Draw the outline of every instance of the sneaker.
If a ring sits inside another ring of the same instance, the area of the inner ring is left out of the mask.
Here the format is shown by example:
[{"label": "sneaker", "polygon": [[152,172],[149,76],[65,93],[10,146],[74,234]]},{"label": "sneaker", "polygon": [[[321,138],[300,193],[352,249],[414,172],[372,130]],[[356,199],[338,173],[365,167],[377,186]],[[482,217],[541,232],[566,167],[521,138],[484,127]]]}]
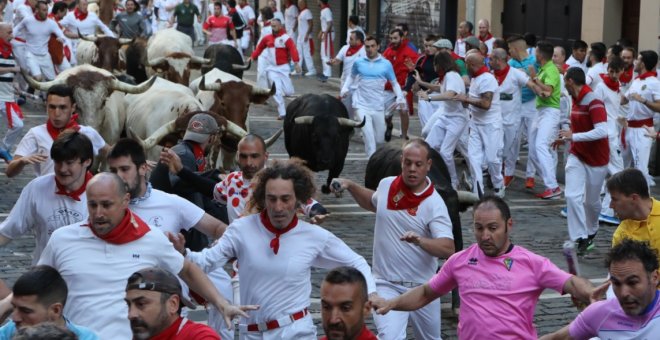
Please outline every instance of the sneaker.
[{"label": "sneaker", "polygon": [[514,178],[514,176],[504,176],[504,186],[507,187],[510,185]]},{"label": "sneaker", "polygon": [[532,177],[527,177],[526,179],[525,188],[528,189],[533,189],[535,185],[535,179]]},{"label": "sneaker", "polygon": [[305,76],[308,77],[316,76],[316,72],[309,72],[305,73]]},{"label": "sneaker", "polygon": [[493,190],[494,195],[500,198],[504,198],[505,194],[505,188],[497,188]]},{"label": "sneaker", "polygon": [[326,81],[327,83],[328,77],[324,75],[320,75],[318,78],[320,81],[325,83]]},{"label": "sneaker", "polygon": [[390,121],[386,121],[386,129],[384,137],[384,139],[387,143],[388,142],[391,140],[392,135],[393,123]]},{"label": "sneaker", "polygon": [[560,215],[564,217],[567,217],[567,207],[565,207],[560,210]]},{"label": "sneaker", "polygon": [[26,102],[26,97],[24,95],[20,95],[16,100],[16,103],[20,106],[24,105]]},{"label": "sneaker", "polygon": [[6,150],[2,148],[0,148],[0,158],[4,159],[6,163],[8,163],[13,160],[13,158],[10,153]]},{"label": "sneaker", "polygon": [[576,242],[577,247],[576,251],[578,256],[583,256],[587,253],[588,249],[589,241],[585,239],[581,238],[579,238]]},{"label": "sneaker", "polygon": [[558,187],[554,189],[547,189],[543,192],[538,194],[536,194],[536,197],[543,199],[559,199],[559,198],[562,193],[562,188]]},{"label": "sneaker", "polygon": [[294,70],[295,71],[290,72],[290,76],[298,76],[302,74],[303,73],[299,73]]},{"label": "sneaker", "polygon": [[620,220],[617,218],[613,216],[603,214],[599,214],[599,221],[602,222],[609,224],[615,225],[619,225],[620,224]]},{"label": "sneaker", "polygon": [[594,235],[589,235],[587,240],[586,241],[586,250],[588,251],[592,251],[595,247],[595,243],[594,241],[596,234],[592,234]]}]

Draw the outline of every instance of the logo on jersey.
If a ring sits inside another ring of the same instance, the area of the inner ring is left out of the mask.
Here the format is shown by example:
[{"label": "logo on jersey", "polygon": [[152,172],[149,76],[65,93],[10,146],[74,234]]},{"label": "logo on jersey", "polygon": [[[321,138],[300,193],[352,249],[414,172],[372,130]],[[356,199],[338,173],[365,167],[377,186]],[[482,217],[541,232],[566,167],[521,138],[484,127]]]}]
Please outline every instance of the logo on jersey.
[{"label": "logo on jersey", "polygon": [[135,259],[139,259],[140,257],[140,255],[138,254],[134,254],[131,256]]},{"label": "logo on jersey", "polygon": [[149,219],[148,224],[157,227],[162,227],[162,222],[163,218],[160,216],[154,216]]},{"label": "logo on jersey", "polygon": [[471,265],[477,265],[478,263],[478,259],[473,257],[468,260],[468,264]]},{"label": "logo on jersey", "polygon": [[83,220],[83,214],[75,210],[67,208],[59,208],[53,210],[53,214],[47,217],[47,230],[49,236],[57,229],[61,227],[79,222]]},{"label": "logo on jersey", "polygon": [[413,208],[408,208],[407,211],[411,216],[416,216],[417,211],[418,207],[411,207]]},{"label": "logo on jersey", "polygon": [[509,258],[505,258],[503,261],[505,266],[506,267],[508,271],[510,271],[513,263],[513,259]]}]

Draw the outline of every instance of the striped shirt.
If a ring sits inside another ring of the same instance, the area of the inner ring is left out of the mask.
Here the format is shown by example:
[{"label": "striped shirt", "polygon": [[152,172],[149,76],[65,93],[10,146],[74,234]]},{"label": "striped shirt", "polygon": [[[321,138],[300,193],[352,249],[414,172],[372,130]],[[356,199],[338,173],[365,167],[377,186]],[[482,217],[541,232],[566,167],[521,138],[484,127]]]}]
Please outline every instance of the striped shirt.
[{"label": "striped shirt", "polygon": [[[0,102],[14,102],[14,91],[13,87],[14,73],[12,72],[8,72],[6,73],[0,74]],[[0,53],[0,68],[7,68],[16,67],[16,61],[12,52],[7,58],[3,57]]]}]

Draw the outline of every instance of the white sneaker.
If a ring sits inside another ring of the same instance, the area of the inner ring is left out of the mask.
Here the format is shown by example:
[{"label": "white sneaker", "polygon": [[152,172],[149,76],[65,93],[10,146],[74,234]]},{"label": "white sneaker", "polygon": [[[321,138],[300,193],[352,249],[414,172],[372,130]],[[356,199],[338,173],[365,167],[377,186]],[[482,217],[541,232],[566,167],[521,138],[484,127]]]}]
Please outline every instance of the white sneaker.
[{"label": "white sneaker", "polygon": [[494,195],[500,198],[504,198],[505,194],[505,188],[500,188],[498,189],[494,189],[493,194],[494,192]]},{"label": "white sneaker", "polygon": [[309,77],[316,76],[316,72],[308,72],[304,75],[307,77]]}]

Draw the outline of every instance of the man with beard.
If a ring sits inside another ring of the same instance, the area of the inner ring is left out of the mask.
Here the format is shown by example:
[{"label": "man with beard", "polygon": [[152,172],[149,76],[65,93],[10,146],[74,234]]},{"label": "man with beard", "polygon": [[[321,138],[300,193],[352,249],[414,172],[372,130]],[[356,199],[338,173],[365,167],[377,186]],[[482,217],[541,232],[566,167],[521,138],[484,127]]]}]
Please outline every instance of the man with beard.
[{"label": "man with beard", "polygon": [[128,38],[132,39],[138,37],[145,37],[148,32],[145,21],[140,13],[140,6],[136,0],[126,0],[125,5],[126,11],[118,14],[112,20],[110,24],[111,29],[118,32],[120,38]]},{"label": "man with beard", "polygon": [[87,216],[85,187],[92,174],[87,171],[93,160],[91,141],[80,132],[68,131],[61,134],[54,142],[50,152],[51,157],[54,161],[54,171],[31,181],[24,188],[16,203],[6,219],[0,225],[0,245],[4,245],[13,240],[29,233],[34,233],[36,243],[33,254],[32,264],[36,264],[52,233],[57,229],[64,226],[85,220]]},{"label": "man with beard", "polygon": [[376,340],[377,338],[366,326],[364,320],[371,312],[371,303],[368,298],[366,278],[356,269],[351,267],[339,267],[330,271],[325,277],[320,289],[321,301],[321,315],[325,336],[320,340]]},{"label": "man with beard", "polygon": [[488,20],[486,19],[481,19],[478,23],[478,27],[479,35],[478,37],[480,41],[486,45],[489,53],[492,53],[493,49],[493,44],[495,40],[495,39],[489,30],[490,29],[490,25]]},{"label": "man with beard", "polygon": [[[342,186],[334,191],[348,190],[360,207],[376,213],[373,248],[373,273],[379,295],[386,299],[393,299],[423,284],[436,272],[438,258],[445,259],[455,252],[451,222],[444,202],[427,176],[431,168],[430,147],[426,142],[420,139],[414,139],[404,144],[401,159],[401,175],[382,179],[375,192],[347,179],[336,179]],[[426,307],[412,313],[400,312],[383,315],[376,315],[374,319],[380,339],[401,339],[405,337],[408,320],[411,318],[416,339],[440,339],[441,335],[440,322],[440,301],[438,300]]]},{"label": "man with beard", "polygon": [[[513,223],[509,207],[503,199],[496,196],[486,196],[473,207],[474,233],[477,243],[451,256],[437,273],[425,284],[417,287],[400,296],[390,300],[371,300],[377,314],[385,314],[391,311],[413,311],[423,307],[458,287],[461,293],[461,312],[459,316],[458,337],[468,339],[480,339],[484,333],[484,325],[488,325],[489,337],[495,339],[523,339],[536,338],[536,331],[533,324],[534,308],[542,292],[547,288],[553,289],[563,294],[568,293],[583,301],[588,302],[594,290],[588,280],[574,276],[561,270],[548,259],[540,256],[520,246],[514,245],[509,238]],[[507,289],[502,289],[501,284],[507,285]]]},{"label": "man with beard", "polygon": [[183,295],[180,283],[176,276],[169,272],[157,267],[148,267],[133,273],[127,280],[125,300],[128,307],[128,316],[133,334],[133,339],[138,340],[156,339],[175,340],[193,339],[198,340],[219,340],[220,336],[209,327],[192,321],[180,316],[181,311],[183,306],[193,307],[192,303]]},{"label": "man with beard", "polygon": [[660,324],[657,320],[660,316],[660,292],[657,288],[659,281],[657,251],[649,247],[648,243],[626,239],[609,251],[606,260],[606,265],[609,269],[610,279],[602,289],[611,283],[616,299],[612,299],[596,302],[589,306],[569,325],[554,333],[540,338],[544,340],[563,340],[600,338],[601,339],[650,339],[656,337],[660,330]]},{"label": "man with beard", "polygon": [[0,339],[12,339],[15,333],[24,328],[46,323],[51,323],[61,328],[69,330],[76,334],[78,340],[99,340],[98,336],[88,328],[73,324],[64,316],[63,311],[67,299],[68,291],[66,283],[60,274],[54,268],[42,265],[33,267],[19,277],[13,285],[11,301],[13,308],[10,321],[0,328]]}]

